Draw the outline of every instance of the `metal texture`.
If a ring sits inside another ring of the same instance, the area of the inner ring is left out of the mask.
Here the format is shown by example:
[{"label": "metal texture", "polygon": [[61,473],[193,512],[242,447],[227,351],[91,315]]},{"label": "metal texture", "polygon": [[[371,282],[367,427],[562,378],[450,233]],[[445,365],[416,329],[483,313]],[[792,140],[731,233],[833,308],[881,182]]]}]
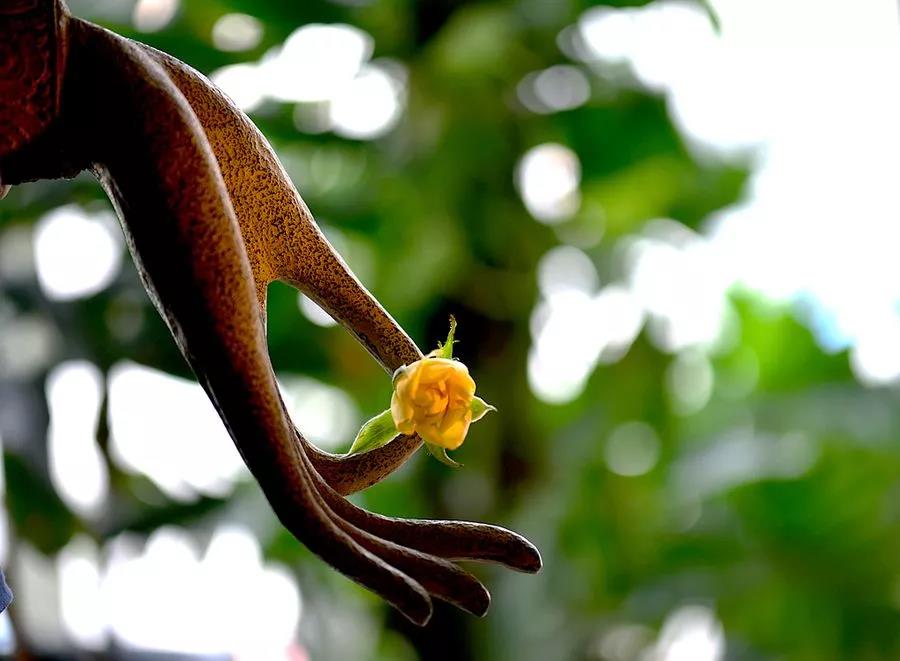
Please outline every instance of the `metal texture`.
[{"label": "metal texture", "polygon": [[337,570],[382,596],[418,625],[428,622],[434,596],[481,616],[491,600],[483,584],[452,561],[481,560],[532,573],[542,566],[538,550],[521,536],[499,527],[480,523],[395,519],[364,511],[342,497],[378,482],[400,466],[422,443],[417,437],[403,437],[371,453],[344,457],[323,452],[307,441],[294,425],[278,392],[265,341],[266,287],[273,280],[283,280],[309,295],[354,335],[389,373],[423,354],[353,274],[324,237],[265,139],[245,114],[198,72],[172,57],[71,16],[61,0],[0,0],[0,198],[5,187],[36,179],[70,177],[85,169],[93,172],[110,197],[120,219],[131,254],[150,297],[220,415],[243,458],[283,525],[299,540]]}]

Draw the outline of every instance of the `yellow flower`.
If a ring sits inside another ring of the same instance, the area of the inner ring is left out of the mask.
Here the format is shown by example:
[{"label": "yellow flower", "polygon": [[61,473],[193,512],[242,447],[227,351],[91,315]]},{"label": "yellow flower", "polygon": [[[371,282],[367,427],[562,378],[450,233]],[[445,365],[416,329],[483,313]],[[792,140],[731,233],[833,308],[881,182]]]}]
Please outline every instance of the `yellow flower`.
[{"label": "yellow flower", "polygon": [[361,428],[349,450],[350,454],[369,452],[387,444],[400,434],[418,433],[429,453],[444,464],[454,467],[462,466],[447,455],[447,450],[457,449],[464,441],[470,425],[496,409],[475,394],[476,386],[465,365],[452,359],[456,321],[452,316],[447,340],[423,359],[402,367],[395,372],[391,408],[368,420]]},{"label": "yellow flower", "polygon": [[437,357],[426,357],[399,370],[395,378],[391,406],[391,414],[398,431],[405,434],[418,433],[425,442],[451,450],[457,449],[463,442],[473,419],[472,405],[476,386],[465,365],[455,360]]}]

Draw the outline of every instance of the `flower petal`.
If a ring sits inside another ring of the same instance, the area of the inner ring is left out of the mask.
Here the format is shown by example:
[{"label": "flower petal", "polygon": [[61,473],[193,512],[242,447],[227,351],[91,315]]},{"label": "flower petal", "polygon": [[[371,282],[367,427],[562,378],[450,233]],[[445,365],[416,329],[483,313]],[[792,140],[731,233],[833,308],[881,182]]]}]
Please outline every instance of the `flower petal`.
[{"label": "flower petal", "polygon": [[412,434],[415,428],[414,419],[414,411],[411,405],[395,392],[392,397],[391,402],[391,414],[397,429],[402,433],[407,434]]},{"label": "flower petal", "polygon": [[461,446],[467,434],[471,421],[471,412],[467,409],[456,409],[448,412],[440,422],[430,433],[430,437],[434,443],[451,450],[456,449]]}]

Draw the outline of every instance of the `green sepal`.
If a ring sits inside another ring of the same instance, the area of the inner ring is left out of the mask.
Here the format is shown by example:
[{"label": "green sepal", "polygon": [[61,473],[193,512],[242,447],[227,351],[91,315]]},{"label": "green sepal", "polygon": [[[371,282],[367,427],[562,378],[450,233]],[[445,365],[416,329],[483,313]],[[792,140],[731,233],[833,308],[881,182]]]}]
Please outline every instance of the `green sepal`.
[{"label": "green sepal", "polygon": [[426,440],[424,440],[424,444],[428,452],[436,459],[442,463],[453,468],[460,468],[464,465],[455,461],[448,456],[446,448],[436,444],[430,443]]},{"label": "green sepal", "polygon": [[476,422],[489,412],[495,412],[498,410],[494,406],[489,404],[479,397],[475,396],[474,395],[470,408],[472,415],[471,421]]},{"label": "green sepal", "polygon": [[400,434],[395,425],[390,409],[388,409],[367,421],[361,428],[348,453],[353,454],[367,452],[383,446],[390,442]]},{"label": "green sepal", "polygon": [[455,342],[455,332],[457,324],[455,317],[451,315],[450,318],[450,327],[446,341],[443,343],[439,343],[437,349],[429,353],[429,357],[433,357],[449,359],[453,359],[453,346]]}]

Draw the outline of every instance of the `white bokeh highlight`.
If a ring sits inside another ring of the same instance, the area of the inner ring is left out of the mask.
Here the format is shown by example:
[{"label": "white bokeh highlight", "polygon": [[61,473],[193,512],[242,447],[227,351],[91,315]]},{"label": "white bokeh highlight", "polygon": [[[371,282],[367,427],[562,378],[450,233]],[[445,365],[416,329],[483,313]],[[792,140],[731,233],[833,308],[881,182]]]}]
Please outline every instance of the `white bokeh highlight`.
[{"label": "white bokeh highlight", "polygon": [[157,32],[165,28],[175,18],[180,5],[179,0],[138,0],[134,6],[132,17],[132,22],[137,30],[148,33]]},{"label": "white bokeh highlight", "polygon": [[387,66],[377,62],[363,66],[357,75],[339,90],[331,99],[331,120],[334,132],[343,137],[358,139],[373,139],[384,135],[394,127],[400,118],[405,102],[405,72],[401,65],[393,63]]},{"label": "white bokeh highlight", "polygon": [[46,394],[50,417],[47,435],[50,480],[64,503],[81,516],[92,518],[101,514],[109,489],[109,477],[106,464],[96,440],[96,434],[103,393],[103,378],[97,366],[85,361],[72,361],[59,364],[47,375]]},{"label": "white bokeh highlight", "polygon": [[547,224],[556,224],[569,219],[579,210],[581,199],[579,187],[581,179],[581,166],[577,155],[568,147],[555,143],[546,143],[532,148],[522,157],[516,168],[515,179],[517,188],[528,211],[538,221]]},{"label": "white bokeh highlight", "polygon": [[258,66],[250,63],[239,63],[219,68],[210,75],[210,80],[228,95],[237,106],[245,112],[249,113],[259,108],[267,98],[267,81],[262,77]]},{"label": "white bokeh highlight", "polygon": [[306,438],[325,450],[339,450],[348,449],[362,422],[361,416],[355,404],[348,394],[339,388],[322,383],[308,377],[292,375],[282,375],[279,379],[282,395],[289,412],[297,427]]},{"label": "white bokeh highlight", "polygon": [[686,605],[678,608],[669,614],[664,622],[655,646],[643,657],[651,661],[719,661],[725,657],[726,642],[723,627],[709,607],[698,605]]},{"label": "white bokeh highlight", "polygon": [[364,64],[372,54],[374,43],[370,35],[356,27],[344,24],[308,24],[296,29],[281,46],[268,53],[260,64],[260,74],[269,84],[268,93],[274,99],[286,102],[310,102],[330,100],[348,83],[356,78]]},{"label": "white bokeh highlight", "polygon": [[[701,410],[710,396],[711,374],[698,356],[726,351],[735,338],[736,315],[728,297],[738,291],[777,305],[797,308],[824,351],[848,350],[854,376],[867,387],[886,387],[900,382],[900,262],[894,257],[900,241],[900,198],[894,194],[893,176],[900,168],[900,47],[897,4],[886,0],[863,3],[841,0],[832,3],[718,0],[711,3],[723,26],[718,34],[699,3],[663,0],[641,7],[588,9],[559,39],[564,51],[617,85],[638,87],[665,96],[671,118],[698,160],[749,162],[753,171],[743,200],[710,216],[696,233],[673,219],[657,219],[623,241],[622,288],[647,322],[648,337],[660,350],[679,355],[667,377],[671,404],[682,415]],[[561,347],[551,351],[548,342],[573,342],[579,333],[561,330],[580,315],[584,324],[596,324],[585,298],[549,303],[544,295],[535,308],[531,328],[539,327],[528,364],[532,388],[541,399],[565,402],[580,394],[594,364]],[[531,194],[518,168],[520,189],[531,214],[550,223],[567,217],[558,202],[564,187],[577,196],[577,179],[546,158],[533,171]]]},{"label": "white bokeh highlight", "polygon": [[121,235],[112,212],[90,214],[74,204],[54,209],[39,220],[36,226],[34,239],[35,263],[38,281],[45,295],[51,300],[66,301],[87,297],[104,289],[115,279],[121,266],[123,251]]},{"label": "white bokeh highlight", "polygon": [[101,591],[101,572],[100,553],[96,544],[86,536],[76,536],[57,556],[56,561],[59,584],[59,606],[63,626],[67,634],[80,649],[99,652],[105,649],[109,641],[108,612]]},{"label": "white bokeh highlight", "polygon": [[263,37],[264,27],[260,20],[250,15],[239,13],[230,13],[222,16],[213,24],[212,35],[213,44],[220,50],[227,52],[239,52],[253,49],[259,45]]},{"label": "white bokeh highlight", "polygon": [[517,94],[520,101],[528,110],[540,114],[549,114],[576,108],[586,103],[592,94],[588,77],[580,68],[570,65],[556,65],[546,69],[531,73],[524,77],[517,87]]},{"label": "white bokeh highlight", "polygon": [[[234,526],[218,527],[204,553],[186,531],[170,527],[155,530],[143,547],[125,538],[111,548],[100,586],[101,599],[108,615],[110,632],[122,644],[137,649],[204,655],[226,654],[244,658],[289,658],[287,652],[293,643],[301,614],[301,598],[295,579],[281,566],[263,562],[259,542],[249,530]],[[249,604],[265,605],[261,607],[241,607]]]},{"label": "white bokeh highlight", "polygon": [[542,401],[554,404],[563,404],[576,398],[582,393],[592,372],[599,362],[612,362],[621,357],[635,339],[643,324],[643,311],[630,291],[617,282],[600,288],[599,278],[592,260],[583,252],[571,246],[562,246],[549,250],[539,262],[537,277],[541,299],[533,310],[530,321],[532,343],[528,358],[528,379],[531,390]]},{"label": "white bokeh highlight", "polygon": [[301,292],[298,296],[298,307],[305,318],[315,325],[323,328],[333,327],[337,325],[337,321],[316,303]]},{"label": "white bokeh highlight", "polygon": [[200,496],[223,497],[230,494],[236,481],[248,477],[248,472],[214,408],[199,383],[169,375],[161,371],[124,361],[113,366],[108,377],[109,399],[110,447],[111,455],[123,469],[145,475],[170,498],[189,502]]},{"label": "white bokeh highlight", "polygon": [[[267,101],[296,104],[295,123],[299,130],[311,133],[333,132],[341,137],[357,140],[373,140],[388,134],[399,122],[407,102],[407,70],[401,62],[387,59],[371,60],[375,42],[368,33],[354,26],[337,23],[333,24],[310,24],[299,27],[282,44],[267,51],[260,60],[229,65],[211,73],[211,80],[227,94],[246,112],[256,111]],[[221,18],[212,35],[223,50],[245,50],[249,47],[252,17],[229,15]]]}]

